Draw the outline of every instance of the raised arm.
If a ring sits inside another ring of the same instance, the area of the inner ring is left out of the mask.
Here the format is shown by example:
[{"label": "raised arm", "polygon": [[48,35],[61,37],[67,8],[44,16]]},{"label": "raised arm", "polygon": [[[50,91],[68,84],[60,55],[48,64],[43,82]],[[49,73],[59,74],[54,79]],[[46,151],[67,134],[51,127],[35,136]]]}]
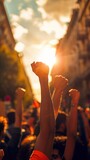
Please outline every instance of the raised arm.
[{"label": "raised arm", "polygon": [[3,149],[0,149],[0,160],[2,160],[4,156],[4,152]]},{"label": "raised arm", "polygon": [[54,111],[55,117],[56,118],[58,114],[58,112],[60,105],[61,100],[63,92],[67,86],[68,84],[68,80],[64,77],[60,75],[56,75],[58,76],[55,76],[53,83],[54,87],[54,90],[52,95],[52,99],[54,107]]},{"label": "raised arm", "polygon": [[77,109],[80,96],[80,95],[79,91],[75,89],[71,89],[69,92],[69,94],[71,97],[71,110],[69,116],[67,127],[67,140],[64,154],[65,160],[72,160],[74,150],[75,146],[76,137],[77,133]]},{"label": "raised arm", "polygon": [[81,116],[83,122],[85,133],[85,135],[87,143],[88,145],[90,142],[90,128],[88,119],[85,113],[83,108],[80,106],[79,105],[78,110]]},{"label": "raised arm", "polygon": [[[38,137],[36,141],[35,150],[41,151],[39,152],[42,153],[47,156],[46,157],[50,158],[53,146],[54,133],[55,127],[55,123],[54,112],[52,103],[50,94],[48,84],[48,78],[49,70],[48,66],[41,62],[36,62],[35,64],[35,62],[31,64],[33,72],[39,77],[39,79],[41,90],[41,100],[40,117],[40,132]],[[30,160],[32,160],[34,156],[35,151],[31,156]],[[43,159],[42,157],[41,159]]]},{"label": "raised arm", "polygon": [[24,96],[25,92],[25,89],[21,88],[17,88],[16,93],[16,108],[15,121],[15,126],[17,127],[21,127],[22,117],[23,101]]}]

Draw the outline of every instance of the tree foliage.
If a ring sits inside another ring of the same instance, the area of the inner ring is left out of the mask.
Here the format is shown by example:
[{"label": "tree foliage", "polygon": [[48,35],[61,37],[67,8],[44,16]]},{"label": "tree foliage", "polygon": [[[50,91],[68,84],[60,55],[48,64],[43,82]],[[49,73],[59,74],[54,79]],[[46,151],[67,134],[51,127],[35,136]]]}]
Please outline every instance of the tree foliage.
[{"label": "tree foliage", "polygon": [[19,83],[18,79],[19,69],[19,64],[16,58],[15,52],[10,50],[10,49],[7,48],[9,47],[3,46],[0,49],[0,98],[4,99],[3,98],[7,95],[10,95],[13,99],[14,97],[14,92]]}]

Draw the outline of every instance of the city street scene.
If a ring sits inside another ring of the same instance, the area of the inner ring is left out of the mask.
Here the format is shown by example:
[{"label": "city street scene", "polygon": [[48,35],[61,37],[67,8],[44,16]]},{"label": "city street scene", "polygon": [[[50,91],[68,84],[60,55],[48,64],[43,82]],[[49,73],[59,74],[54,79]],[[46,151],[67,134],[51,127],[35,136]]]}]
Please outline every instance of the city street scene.
[{"label": "city street scene", "polygon": [[0,0],[0,160],[90,160],[90,0]]}]

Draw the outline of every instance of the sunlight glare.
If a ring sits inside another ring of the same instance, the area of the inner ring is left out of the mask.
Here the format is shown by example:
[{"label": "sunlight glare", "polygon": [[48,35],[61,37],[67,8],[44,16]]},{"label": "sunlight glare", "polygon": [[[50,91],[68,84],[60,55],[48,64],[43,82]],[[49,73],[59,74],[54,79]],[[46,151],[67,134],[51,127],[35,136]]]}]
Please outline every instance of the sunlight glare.
[{"label": "sunlight glare", "polygon": [[49,67],[51,70],[53,66],[56,62],[56,58],[55,55],[56,49],[48,45],[46,46],[44,46],[41,50],[41,52],[38,59],[40,60],[38,61],[41,61],[49,66]]},{"label": "sunlight glare", "polygon": [[24,49],[24,44],[20,42],[18,42],[15,46],[15,50],[18,52],[22,52]]},{"label": "sunlight glare", "polygon": [[70,17],[62,16],[60,16],[60,20],[65,23],[69,23],[70,21]]}]

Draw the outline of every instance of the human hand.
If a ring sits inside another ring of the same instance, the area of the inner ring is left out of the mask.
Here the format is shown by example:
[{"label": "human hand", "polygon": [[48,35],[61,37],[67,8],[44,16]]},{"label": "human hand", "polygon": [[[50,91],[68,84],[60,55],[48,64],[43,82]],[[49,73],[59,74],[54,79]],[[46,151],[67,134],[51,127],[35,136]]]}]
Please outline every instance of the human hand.
[{"label": "human hand", "polygon": [[71,102],[72,106],[75,105],[73,106],[77,106],[79,101],[80,96],[80,92],[76,89],[73,89],[69,90],[69,97],[70,95],[72,99]]},{"label": "human hand", "polygon": [[53,84],[55,88],[62,92],[67,86],[68,84],[68,79],[67,79],[61,75],[56,75],[54,79]]},{"label": "human hand", "polygon": [[78,113],[83,114],[84,113],[85,115],[84,109],[80,106],[78,106]]},{"label": "human hand", "polygon": [[20,99],[23,99],[24,96],[26,91],[24,88],[20,88],[20,87],[16,89],[16,97]]},{"label": "human hand", "polygon": [[0,149],[0,160],[2,160],[2,159],[4,155],[4,153],[3,149]]},{"label": "human hand", "polygon": [[33,62],[31,65],[33,71],[39,78],[42,77],[48,76],[49,72],[49,67],[45,64],[42,62]]},{"label": "human hand", "polygon": [[83,112],[85,110],[80,106],[78,106],[78,111]]}]

